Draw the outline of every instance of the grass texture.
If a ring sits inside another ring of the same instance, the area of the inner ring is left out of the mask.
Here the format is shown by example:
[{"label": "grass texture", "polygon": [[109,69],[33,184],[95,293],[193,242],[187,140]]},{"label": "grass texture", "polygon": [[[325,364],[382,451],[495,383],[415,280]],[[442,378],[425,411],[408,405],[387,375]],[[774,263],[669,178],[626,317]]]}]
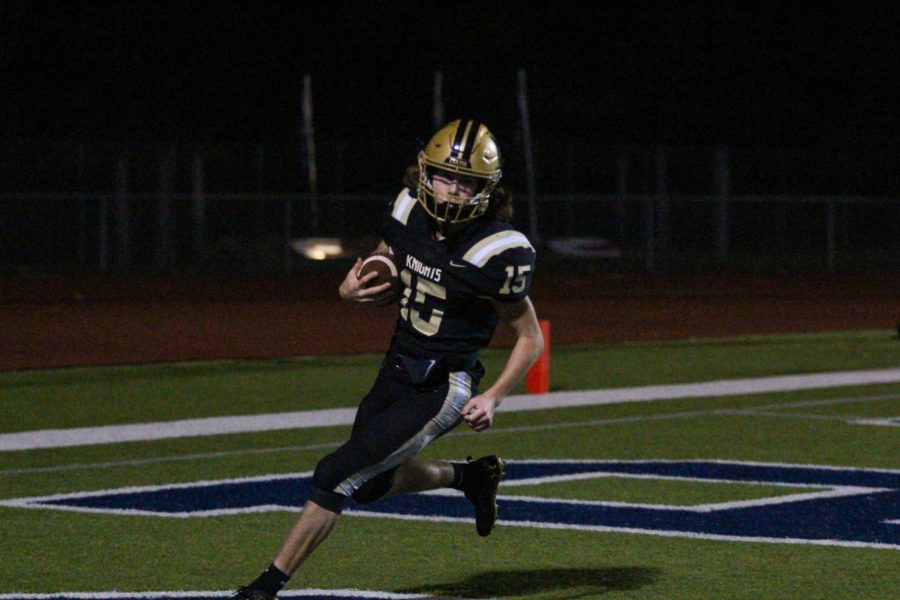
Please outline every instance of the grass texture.
[{"label": "grass texture", "polygon": [[[729,541],[500,525],[490,538],[477,538],[472,524],[345,516],[336,531],[289,584],[292,588],[355,588],[461,598],[888,598],[900,588],[900,554],[897,550]],[[853,424],[853,418],[896,418],[900,413],[900,383],[713,398],[697,398],[498,414],[494,429],[479,435],[460,429],[426,448],[425,457],[454,459],[494,452],[513,459],[711,459],[900,469],[900,428]],[[295,516],[291,511],[178,519],[0,507],[0,593],[77,591],[226,590],[245,582],[268,564]],[[367,355],[0,373],[0,432],[7,432],[355,406],[375,375],[380,357]],[[0,499],[39,495],[312,470],[321,456],[346,438],[348,426],[318,428],[0,453]],[[552,390],[582,390],[900,366],[900,344],[887,330],[552,348]],[[676,505],[745,500],[796,493],[798,488],[609,477],[536,486],[501,488],[501,494]],[[499,372],[508,351],[496,348],[483,353],[489,380]]]}]

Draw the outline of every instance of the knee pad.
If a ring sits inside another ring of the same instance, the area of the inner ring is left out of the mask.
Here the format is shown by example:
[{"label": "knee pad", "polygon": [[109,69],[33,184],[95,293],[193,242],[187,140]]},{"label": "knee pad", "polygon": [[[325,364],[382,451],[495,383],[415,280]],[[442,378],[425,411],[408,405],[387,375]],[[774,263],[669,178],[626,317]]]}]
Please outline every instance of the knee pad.
[{"label": "knee pad", "polygon": [[391,488],[397,468],[394,468],[382,473],[367,481],[356,490],[352,495],[354,501],[361,504],[370,504],[382,498]]},{"label": "knee pad", "polygon": [[314,488],[309,499],[321,507],[336,513],[341,514],[347,497],[335,491],[339,483],[345,478],[339,466],[339,458],[333,454],[329,454],[319,461],[314,472],[313,479]]},{"label": "knee pad", "polygon": [[347,476],[340,467],[340,458],[334,453],[325,456],[320,460],[315,469],[313,476],[313,483],[316,488],[328,491],[333,492],[337,487]]},{"label": "knee pad", "polygon": [[346,503],[347,497],[337,493],[328,491],[314,487],[310,496],[309,500],[320,507],[330,511],[336,514],[341,514]]}]

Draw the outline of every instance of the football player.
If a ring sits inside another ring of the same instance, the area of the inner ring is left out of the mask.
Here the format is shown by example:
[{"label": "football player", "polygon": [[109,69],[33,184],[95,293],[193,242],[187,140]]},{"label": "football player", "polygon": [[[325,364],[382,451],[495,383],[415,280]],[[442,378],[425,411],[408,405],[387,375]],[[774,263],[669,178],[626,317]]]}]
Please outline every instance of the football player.
[{"label": "football player", "polygon": [[[527,237],[510,226],[511,197],[500,187],[501,159],[494,137],[485,125],[473,119],[461,119],[444,126],[430,140],[404,178],[405,187],[385,211],[378,250],[396,255],[403,289],[394,334],[373,387],[361,401],[349,440],[318,463],[313,478],[314,490],[272,564],[255,581],[237,591],[236,597],[252,600],[270,600],[333,529],[348,498],[366,504],[389,496],[449,487],[462,491],[473,504],[478,535],[489,536],[497,517],[496,492],[505,465],[497,455],[456,463],[418,458],[417,454],[430,442],[463,422],[478,433],[492,426],[495,409],[541,354],[544,341],[528,291],[535,265],[535,252]],[[488,344],[500,320],[512,327],[516,340],[502,372],[489,388],[479,393],[479,382],[485,373],[477,353]],[[361,259],[347,273],[338,290],[341,300],[363,303],[383,303],[392,299],[389,283],[367,286],[377,273],[358,278]]]}]

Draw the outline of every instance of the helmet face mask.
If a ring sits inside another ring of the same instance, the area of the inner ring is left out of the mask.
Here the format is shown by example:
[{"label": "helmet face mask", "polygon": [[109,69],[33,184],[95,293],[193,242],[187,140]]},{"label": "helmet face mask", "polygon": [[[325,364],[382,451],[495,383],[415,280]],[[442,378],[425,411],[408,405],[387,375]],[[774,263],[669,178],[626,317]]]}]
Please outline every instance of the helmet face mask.
[{"label": "helmet face mask", "polygon": [[[483,215],[489,206],[491,194],[501,178],[500,157],[494,138],[486,126],[476,121],[463,119],[451,122],[436,133],[418,156],[419,177],[417,191],[417,199],[429,215],[442,227],[453,224],[469,222]],[[434,183],[435,178],[446,185],[451,185],[455,182],[461,194],[436,193]]]}]

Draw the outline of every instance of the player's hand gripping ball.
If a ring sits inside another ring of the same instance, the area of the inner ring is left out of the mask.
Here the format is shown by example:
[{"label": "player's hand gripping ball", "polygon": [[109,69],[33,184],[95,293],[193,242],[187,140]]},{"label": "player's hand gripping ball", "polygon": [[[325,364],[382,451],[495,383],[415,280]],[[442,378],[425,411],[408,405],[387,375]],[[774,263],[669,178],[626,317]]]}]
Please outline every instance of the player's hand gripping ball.
[{"label": "player's hand gripping ball", "polygon": [[378,297],[375,304],[382,305],[391,304],[399,300],[402,292],[402,286],[399,276],[399,268],[396,257],[392,253],[380,252],[375,252],[365,258],[356,276],[361,279],[371,272],[377,273],[376,277],[365,284],[365,288],[375,287],[386,283],[390,283],[389,289]]}]

